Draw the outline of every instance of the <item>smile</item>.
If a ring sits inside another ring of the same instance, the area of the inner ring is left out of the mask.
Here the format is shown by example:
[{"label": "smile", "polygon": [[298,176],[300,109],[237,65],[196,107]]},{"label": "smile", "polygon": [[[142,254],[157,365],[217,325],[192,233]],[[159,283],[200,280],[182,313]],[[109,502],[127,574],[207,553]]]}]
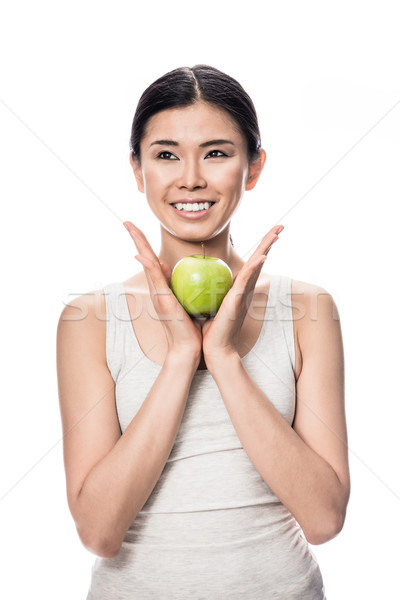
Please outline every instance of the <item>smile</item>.
[{"label": "smile", "polygon": [[194,212],[207,210],[212,206],[213,202],[202,202],[198,203],[197,202],[193,203],[176,203],[171,206],[173,206],[177,209],[181,211]]},{"label": "smile", "polygon": [[175,203],[171,205],[178,214],[183,217],[192,219],[199,218],[208,214],[215,203],[213,202],[202,202],[198,203],[197,202],[193,203]]}]

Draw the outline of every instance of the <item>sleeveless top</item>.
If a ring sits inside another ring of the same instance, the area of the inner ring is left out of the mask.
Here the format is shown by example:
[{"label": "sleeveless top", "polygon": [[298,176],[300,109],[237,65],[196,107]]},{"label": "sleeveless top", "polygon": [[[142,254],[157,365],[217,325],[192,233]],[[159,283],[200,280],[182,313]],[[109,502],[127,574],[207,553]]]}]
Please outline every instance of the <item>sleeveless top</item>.
[{"label": "sleeveless top", "polygon": [[[263,480],[245,452],[233,426],[215,381],[208,370],[198,370],[194,374],[181,424],[171,452],[159,479],[148,499],[128,530],[118,555],[112,558],[97,557],[93,565],[87,600],[218,600],[227,598],[234,600],[325,600],[324,586],[319,566],[297,521]],[[287,422],[292,425],[296,406],[295,355],[290,277],[272,275],[268,301],[260,334],[254,347],[241,359],[248,373]],[[116,408],[121,429],[125,430],[147,396],[162,367],[146,357],[140,347],[133,328],[123,284],[115,282],[103,287],[106,303],[106,354],[108,367],[115,382]]]}]

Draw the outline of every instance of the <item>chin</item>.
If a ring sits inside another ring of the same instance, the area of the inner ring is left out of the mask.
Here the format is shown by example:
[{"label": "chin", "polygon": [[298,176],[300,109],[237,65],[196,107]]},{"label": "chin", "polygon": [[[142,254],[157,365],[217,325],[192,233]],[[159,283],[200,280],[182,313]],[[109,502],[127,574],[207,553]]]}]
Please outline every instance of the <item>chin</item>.
[{"label": "chin", "polygon": [[199,224],[195,225],[190,225],[185,227],[185,223],[182,227],[178,228],[176,226],[172,227],[169,225],[160,221],[160,224],[172,237],[177,238],[185,242],[198,243],[204,242],[215,237],[216,233],[214,231],[210,232],[210,229],[203,227]]}]

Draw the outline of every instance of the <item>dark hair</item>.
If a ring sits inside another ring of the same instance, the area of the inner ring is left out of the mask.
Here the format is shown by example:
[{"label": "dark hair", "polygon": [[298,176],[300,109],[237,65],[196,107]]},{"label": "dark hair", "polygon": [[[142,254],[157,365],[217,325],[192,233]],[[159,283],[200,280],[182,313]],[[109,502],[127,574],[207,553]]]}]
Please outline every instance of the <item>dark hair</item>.
[{"label": "dark hair", "polygon": [[259,157],[261,144],[260,133],[256,111],[252,100],[242,87],[235,79],[215,68],[204,64],[200,64],[193,67],[181,67],[166,73],[151,84],[143,93],[139,100],[133,120],[130,141],[130,149],[133,157],[140,162],[140,143],[146,132],[146,125],[151,117],[162,110],[189,106],[200,100],[207,102],[225,110],[232,117],[236,124],[247,140],[247,150],[249,162]]}]

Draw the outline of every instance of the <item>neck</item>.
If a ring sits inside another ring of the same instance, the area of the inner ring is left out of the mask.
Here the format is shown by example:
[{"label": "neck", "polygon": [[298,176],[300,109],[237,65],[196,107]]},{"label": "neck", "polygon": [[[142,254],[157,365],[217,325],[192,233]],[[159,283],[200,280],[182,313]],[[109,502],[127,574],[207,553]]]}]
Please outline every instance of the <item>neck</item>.
[{"label": "neck", "polygon": [[244,263],[244,262],[234,250],[229,237],[229,224],[224,230],[209,240],[189,241],[178,238],[169,233],[165,228],[161,226],[161,248],[158,257],[160,261],[166,263],[173,269],[176,263],[185,256],[189,256],[195,254],[203,254],[203,248],[200,242],[204,241],[205,251],[205,255],[218,257],[224,261],[230,268],[234,278]]}]

